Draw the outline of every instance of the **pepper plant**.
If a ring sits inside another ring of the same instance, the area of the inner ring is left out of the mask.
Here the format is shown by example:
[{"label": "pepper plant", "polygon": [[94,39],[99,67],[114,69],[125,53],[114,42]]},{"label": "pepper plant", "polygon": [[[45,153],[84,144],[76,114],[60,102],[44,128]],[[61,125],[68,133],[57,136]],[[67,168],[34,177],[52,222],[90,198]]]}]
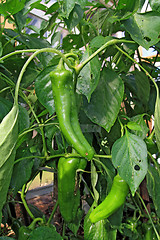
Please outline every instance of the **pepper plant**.
[{"label": "pepper plant", "polygon": [[[159,161],[160,139],[160,100],[159,93],[160,59],[159,55],[160,47],[160,2],[153,0],[81,1],[70,0],[54,1],[46,0],[42,1],[36,0],[2,0],[0,4],[1,23],[0,30],[0,180],[0,222],[15,231],[11,238],[2,226],[0,239],[34,240],[39,239],[101,239],[109,240],[128,239],[160,239],[160,189],[159,185],[160,171]],[[55,203],[49,218],[39,211],[35,211],[27,202],[25,197],[29,187],[29,183],[39,174],[43,174],[43,167],[54,168],[54,189],[58,191],[58,196],[53,192]],[[41,10],[49,20],[42,20],[39,28],[33,25],[30,13],[34,9]],[[23,207],[23,219],[17,219],[15,209],[17,202]],[[58,222],[61,228],[57,228],[55,218],[57,211],[59,216]],[[7,22],[12,24],[12,28],[5,27]],[[149,50],[151,57],[144,56]]]}]

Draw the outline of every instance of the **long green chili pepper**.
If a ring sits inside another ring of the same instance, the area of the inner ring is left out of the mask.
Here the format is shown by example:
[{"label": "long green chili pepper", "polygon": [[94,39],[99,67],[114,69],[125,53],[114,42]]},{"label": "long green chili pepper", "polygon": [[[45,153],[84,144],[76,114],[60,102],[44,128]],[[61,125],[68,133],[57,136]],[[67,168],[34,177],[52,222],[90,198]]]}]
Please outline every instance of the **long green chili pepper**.
[{"label": "long green chili pepper", "polygon": [[75,97],[75,92],[73,80],[73,76],[71,72],[71,71],[65,69],[65,68],[61,59],[60,62],[56,69],[50,73],[53,95],[55,103],[55,107],[60,127],[61,130],[68,143],[78,152],[81,156],[89,160],[93,159],[94,151],[85,138],[82,132],[79,124],[78,117],[76,102]]},{"label": "long green chili pepper", "polygon": [[62,157],[59,159],[58,166],[58,199],[60,211],[63,218],[67,223],[72,222],[73,222],[76,217],[78,209],[80,205],[80,193],[78,177],[77,173],[77,169],[81,169],[84,170],[86,166],[87,162],[87,160],[83,158],[66,158]]},{"label": "long green chili pepper", "polygon": [[114,178],[113,183],[111,189],[109,193],[102,203],[95,208],[91,213],[89,217],[92,223],[95,223],[99,221],[107,218],[113,214],[115,212],[125,203],[126,197],[128,195],[129,191],[129,187],[127,183],[117,174]]}]

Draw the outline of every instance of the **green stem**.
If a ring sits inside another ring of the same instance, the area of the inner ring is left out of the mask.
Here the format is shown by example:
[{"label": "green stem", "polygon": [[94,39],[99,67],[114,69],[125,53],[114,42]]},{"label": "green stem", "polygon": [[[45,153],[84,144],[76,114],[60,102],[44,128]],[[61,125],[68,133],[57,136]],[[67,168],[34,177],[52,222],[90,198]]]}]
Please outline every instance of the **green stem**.
[{"label": "green stem", "polygon": [[99,155],[95,154],[94,157],[97,158],[112,158],[112,155]]},{"label": "green stem", "polygon": [[58,204],[58,199],[57,201],[50,216],[48,220],[47,225],[49,225],[50,224],[53,217],[57,209],[59,202]]},{"label": "green stem", "polygon": [[149,156],[152,160],[159,174],[160,177],[160,170],[159,165],[155,159],[149,151],[147,152]]},{"label": "green stem", "polygon": [[159,90],[157,85],[153,78],[143,66],[140,65],[142,64],[140,64],[135,60],[127,53],[120,48],[116,45],[115,46],[116,48],[125,55],[133,62],[139,66],[146,74],[151,80],[153,83],[156,89],[157,93],[158,96],[159,94]]},{"label": "green stem", "polygon": [[66,59],[67,58],[71,57],[75,59],[77,65],[78,63],[79,65],[79,59],[77,55],[75,53],[71,52],[66,54],[65,55]]},{"label": "green stem", "polygon": [[[40,129],[42,137],[43,146],[44,156],[46,159],[47,161],[48,157],[47,149],[45,137],[44,130],[43,126],[41,126]],[[41,123],[43,124],[43,122]]]},{"label": "green stem", "polygon": [[[24,135],[34,130],[38,129],[42,127],[54,125],[54,126],[59,124],[57,123],[46,123],[42,124],[38,124],[38,127],[37,124],[32,126],[29,128],[25,130],[23,131],[25,132],[20,133],[18,137],[19,138],[20,138]],[[46,120],[45,122],[47,122]]]},{"label": "green stem", "polygon": [[158,239],[160,239],[160,237],[154,224],[151,217],[145,204],[142,198],[138,192],[136,192],[138,196],[142,203],[142,204],[144,207],[151,222],[153,228]]},{"label": "green stem", "polygon": [[21,94],[21,95],[28,105],[35,119],[40,126],[40,122],[38,118],[31,105],[30,102],[26,96],[22,91]]},{"label": "green stem", "polygon": [[21,194],[21,198],[24,206],[30,217],[34,220],[35,218],[31,211],[30,210],[25,199],[25,194],[26,184],[24,184],[22,188]]},{"label": "green stem", "polygon": [[35,218],[28,227],[29,229],[34,230],[35,227],[37,222],[40,222],[42,225],[44,223],[43,219],[39,217],[37,218]]},{"label": "green stem", "polygon": [[[47,157],[47,160],[47,161],[53,158],[66,157],[64,158],[77,157],[77,158],[82,157],[78,154],[74,153],[75,154],[71,153],[64,153],[62,154],[52,155]],[[16,164],[21,161],[25,159],[37,158],[41,159],[45,159],[46,158],[45,156],[31,155],[33,156],[28,156],[21,158],[18,159],[13,163]],[[111,155],[94,155],[95,158],[99,158],[97,157],[104,158],[111,158]]]},{"label": "green stem", "polygon": [[109,41],[103,45],[96,51],[91,55],[90,56],[90,57],[85,60],[77,66],[76,65],[76,69],[75,69],[77,73],[77,75],[88,62],[89,62],[97,55],[106,48],[112,45],[114,45],[120,43],[135,43],[132,41],[126,40],[122,39],[122,40],[117,39],[113,39]]},{"label": "green stem", "polygon": [[[45,48],[38,50],[31,55],[28,59],[23,66],[23,68],[22,68],[18,78],[15,90],[15,104],[19,105],[18,104],[18,95],[21,79],[22,81],[23,74],[24,74],[26,69],[29,64],[33,59],[35,56],[41,53],[46,52],[50,52],[60,55],[60,56],[63,60],[68,66],[68,67],[73,69],[74,68],[71,64],[69,60],[65,57],[65,55],[58,50],[57,49],[49,48]],[[2,59],[1,57],[0,62]]]},{"label": "green stem", "polygon": [[17,50],[6,55],[0,58],[0,61],[2,61],[9,57],[10,57],[17,54],[23,53],[27,52],[25,53],[29,52],[27,53],[31,52],[35,52],[38,50],[36,49],[25,49],[21,50]]},{"label": "green stem", "polygon": [[[99,160],[95,158],[93,158],[93,160],[99,163],[99,165],[100,163],[102,167],[103,167],[111,181],[112,183],[112,177],[111,177],[109,172],[106,166]],[[100,154],[100,156],[101,156],[101,155]]]}]

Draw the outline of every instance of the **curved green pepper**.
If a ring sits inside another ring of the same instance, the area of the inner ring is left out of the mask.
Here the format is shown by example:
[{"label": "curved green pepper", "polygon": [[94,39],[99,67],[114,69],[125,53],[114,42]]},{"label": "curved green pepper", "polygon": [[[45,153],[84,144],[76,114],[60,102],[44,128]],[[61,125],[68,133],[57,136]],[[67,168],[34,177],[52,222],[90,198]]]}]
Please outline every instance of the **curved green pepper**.
[{"label": "curved green pepper", "polygon": [[75,97],[75,91],[74,87],[73,78],[71,71],[65,69],[61,60],[56,70],[52,71],[50,74],[52,86],[53,96],[54,97],[56,113],[59,121],[60,128],[64,136],[68,142],[82,157],[87,158],[90,160],[93,158],[94,152],[94,151],[85,138],[80,128],[77,111]]},{"label": "curved green pepper", "polygon": [[69,93],[71,94],[71,101],[72,105],[71,112],[71,122],[73,130],[83,146],[87,149],[87,153],[86,154],[88,159],[90,160],[92,159],[94,154],[94,150],[90,145],[84,136],[80,127],[78,116],[77,106],[76,99],[76,94],[73,92]]},{"label": "curved green pepper", "polygon": [[58,199],[60,211],[62,216],[66,223],[67,222],[73,222],[77,214],[77,211],[80,205],[80,196],[79,183],[77,175],[77,169],[85,169],[87,162],[84,158],[80,159],[81,158],[66,158],[62,157],[59,159],[58,166]]},{"label": "curved green pepper", "polygon": [[129,187],[127,183],[117,174],[114,178],[113,183],[111,189],[109,193],[103,202],[94,209],[91,213],[89,217],[92,223],[96,223],[96,222],[107,218],[110,216],[120,208],[124,203],[129,192]]}]

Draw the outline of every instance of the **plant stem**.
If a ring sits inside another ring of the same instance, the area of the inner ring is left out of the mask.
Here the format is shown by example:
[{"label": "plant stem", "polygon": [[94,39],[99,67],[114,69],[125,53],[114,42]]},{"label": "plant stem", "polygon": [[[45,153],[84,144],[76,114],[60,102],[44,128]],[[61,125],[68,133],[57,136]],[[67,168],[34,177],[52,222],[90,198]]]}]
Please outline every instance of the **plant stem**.
[{"label": "plant stem", "polygon": [[25,194],[26,184],[24,184],[22,188],[21,194],[21,198],[24,206],[30,217],[34,220],[35,218],[31,211],[30,210],[25,199]]},{"label": "plant stem", "polygon": [[145,209],[150,220],[156,235],[159,240],[160,238],[160,237],[157,231],[157,229],[156,229],[151,217],[145,204],[142,198],[138,192],[136,192],[136,193],[141,201],[143,206],[144,206]]},{"label": "plant stem", "polygon": [[93,160],[99,163],[99,165],[100,163],[102,167],[103,167],[111,181],[112,183],[112,178],[109,172],[109,171],[105,165],[99,160],[95,158],[93,158]]},{"label": "plant stem", "polygon": [[125,55],[133,62],[139,66],[146,74],[151,80],[153,83],[156,89],[158,94],[156,95],[159,95],[159,90],[157,85],[153,78],[145,68],[135,60],[127,53],[120,48],[116,45],[115,46],[116,48]]},{"label": "plant stem", "polygon": [[[20,84],[21,81],[24,73],[26,69],[29,64],[33,59],[34,57],[40,53],[46,52],[50,52],[60,55],[61,57],[68,66],[68,67],[73,69],[74,68],[71,64],[69,60],[65,57],[65,55],[58,50],[57,49],[49,48],[42,48],[44,49],[37,50],[30,56],[23,66],[23,68],[22,68],[18,78],[15,90],[15,104],[18,104],[18,95]],[[3,58],[0,59],[0,60],[1,61]],[[21,52],[23,52],[22,50]]]},{"label": "plant stem", "polygon": [[57,200],[52,212],[48,220],[47,225],[49,225],[57,209],[59,202],[58,204],[58,200]]},{"label": "plant stem", "polygon": [[85,60],[77,66],[76,67],[75,69],[77,74],[81,71],[84,66],[89,62],[102,51],[109,46],[114,45],[120,43],[135,43],[132,41],[127,40],[121,39],[123,40],[117,39],[113,39],[107,42],[103,45],[96,51],[91,55],[90,56],[90,57]]},{"label": "plant stem", "polygon": [[99,158],[112,158],[112,155],[99,155],[95,154],[94,157]]},{"label": "plant stem", "polygon": [[0,58],[0,61],[2,61],[9,57],[10,57],[17,54],[23,53],[27,52],[25,53],[29,52],[27,53],[31,52],[35,52],[38,50],[36,49],[25,49],[21,50],[17,50],[8,54],[7,54],[4,56]]},{"label": "plant stem", "polygon": [[147,152],[149,156],[152,160],[155,165],[156,168],[159,174],[160,177],[160,170],[159,165],[155,159],[149,151]]},{"label": "plant stem", "polygon": [[[78,155],[80,154],[74,153],[75,154],[71,153],[65,153],[61,154],[53,155],[47,157],[47,160],[47,161],[53,158],[66,157],[64,158],[76,157],[78,158],[82,156]],[[18,159],[13,163],[16,164],[21,161],[25,159],[37,158],[41,159],[45,159],[46,158],[45,156],[31,155],[33,156],[28,156],[21,158]],[[111,155],[94,155],[95,158],[99,158],[97,157],[104,158],[111,158]]]}]

